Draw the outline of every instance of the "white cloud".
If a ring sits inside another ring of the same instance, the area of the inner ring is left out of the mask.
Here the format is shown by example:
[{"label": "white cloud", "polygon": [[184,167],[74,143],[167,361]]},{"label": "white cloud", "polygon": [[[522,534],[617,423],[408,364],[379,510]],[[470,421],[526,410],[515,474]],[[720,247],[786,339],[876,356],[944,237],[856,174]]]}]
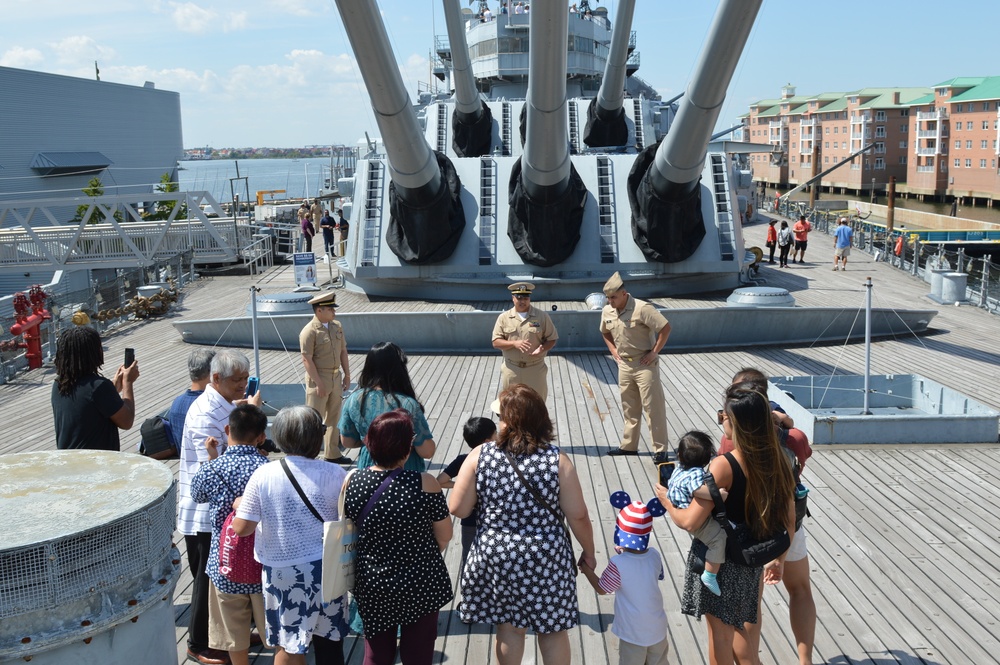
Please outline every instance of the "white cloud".
[{"label": "white cloud", "polygon": [[247,11],[242,11],[238,12],[233,12],[228,15],[223,27],[224,32],[234,32],[247,29],[250,25],[249,17]]},{"label": "white cloud", "polygon": [[318,14],[313,10],[312,5],[317,4],[309,0],[276,0],[269,4],[278,14],[290,14],[296,16],[313,16]]},{"label": "white cloud", "polygon": [[171,10],[171,17],[176,27],[182,31],[197,34],[203,34],[211,28],[213,23],[217,23],[220,17],[214,10],[206,9],[192,2],[179,3],[172,1],[169,5]]},{"label": "white cloud", "polygon": [[101,60],[113,60],[116,55],[115,49],[101,45],[90,37],[79,35],[64,38],[57,42],[48,44],[55,53],[59,62],[65,65],[77,64],[82,61]]},{"label": "white cloud", "polygon": [[15,46],[3,53],[0,57],[0,66],[27,69],[34,67],[44,61],[44,56],[38,49]]}]

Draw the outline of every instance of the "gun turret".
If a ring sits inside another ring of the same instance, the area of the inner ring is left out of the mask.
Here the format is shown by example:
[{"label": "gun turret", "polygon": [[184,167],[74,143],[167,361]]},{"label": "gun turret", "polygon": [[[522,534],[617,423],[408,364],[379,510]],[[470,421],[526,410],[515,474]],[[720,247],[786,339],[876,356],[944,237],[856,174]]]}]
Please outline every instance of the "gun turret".
[{"label": "gun turret", "polygon": [[480,98],[472,69],[461,10],[460,0],[444,0],[444,10],[452,56],[453,78],[455,89],[455,110],[452,116],[452,145],[456,155],[460,157],[478,157],[488,154],[491,146],[493,122],[490,109]]},{"label": "gun turret", "polygon": [[587,190],[570,161],[566,96],[568,13],[561,2],[537,3],[530,13],[529,86],[526,102],[526,137],[523,155],[512,168],[509,191],[508,235],[522,260],[533,265],[550,266],[564,261],[572,254],[579,239]]},{"label": "gun turret", "polygon": [[629,176],[629,196],[632,209],[633,236],[647,258],[668,263],[681,261],[691,256],[697,249],[706,234],[701,209],[699,180],[703,169],[709,141],[734,71],[763,0],[721,0],[694,72],[693,78],[680,102],[680,108],[666,137],[658,145],[654,144],[640,153]]},{"label": "gun turret", "polygon": [[418,264],[442,261],[453,253],[466,222],[460,198],[461,183],[451,162],[445,155],[432,151],[425,141],[409,97],[404,86],[376,3],[366,0],[337,0],[337,5],[368,92],[386,151],[392,183],[389,190],[390,220],[387,231],[387,243],[394,254],[404,262]]},{"label": "gun turret", "polygon": [[622,0],[618,6],[613,27],[610,50],[598,96],[592,100],[588,108],[583,140],[585,144],[591,147],[622,146],[628,141],[629,132],[625,117],[623,106],[628,48],[635,5],[635,0]]}]

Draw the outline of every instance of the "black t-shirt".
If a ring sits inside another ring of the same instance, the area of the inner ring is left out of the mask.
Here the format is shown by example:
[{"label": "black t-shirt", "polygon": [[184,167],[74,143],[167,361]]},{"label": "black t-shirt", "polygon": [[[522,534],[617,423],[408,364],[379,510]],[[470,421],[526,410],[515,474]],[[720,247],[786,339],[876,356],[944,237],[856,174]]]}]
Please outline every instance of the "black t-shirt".
[{"label": "black t-shirt", "polygon": [[59,394],[58,383],[53,384],[51,399],[55,426],[56,444],[58,449],[86,449],[120,451],[119,429],[110,418],[120,410],[124,403],[110,380],[96,375],[89,375],[80,379],[72,393],[66,396]]},{"label": "black t-shirt", "polygon": [[[442,472],[447,475],[453,480],[456,478],[463,464],[468,456],[468,454],[461,454],[454,459]],[[461,526],[471,526],[475,527],[477,525],[478,511],[478,503],[469,516],[460,520]]]}]

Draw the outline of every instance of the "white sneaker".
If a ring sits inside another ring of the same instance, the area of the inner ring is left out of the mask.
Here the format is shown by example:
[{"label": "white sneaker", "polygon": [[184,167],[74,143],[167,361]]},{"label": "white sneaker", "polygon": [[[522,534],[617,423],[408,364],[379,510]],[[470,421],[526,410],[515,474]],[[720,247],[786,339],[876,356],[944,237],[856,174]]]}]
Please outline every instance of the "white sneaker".
[{"label": "white sneaker", "polygon": [[839,269],[839,267],[835,265],[832,269],[834,271],[838,271]]}]

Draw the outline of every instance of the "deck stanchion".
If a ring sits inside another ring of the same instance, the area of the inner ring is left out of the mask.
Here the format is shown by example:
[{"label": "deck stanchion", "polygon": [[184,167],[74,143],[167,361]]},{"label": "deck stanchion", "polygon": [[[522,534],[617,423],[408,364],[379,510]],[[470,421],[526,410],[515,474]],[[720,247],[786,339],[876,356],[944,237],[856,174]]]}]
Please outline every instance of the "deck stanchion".
[{"label": "deck stanchion", "polygon": [[982,272],[982,285],[980,294],[979,305],[981,307],[986,307],[988,302],[988,291],[990,268],[992,255],[985,255],[982,259],[983,263]]},{"label": "deck stanchion", "polygon": [[251,303],[252,325],[252,336],[254,356],[255,372],[254,376],[260,378],[260,358],[258,334],[258,325],[257,312],[256,293],[261,290],[255,286],[250,286]]},{"label": "deck stanchion", "polygon": [[862,413],[865,415],[872,415],[869,406],[870,380],[871,374],[871,338],[872,290],[873,286],[871,277],[867,277],[865,284],[866,289],[865,312],[865,367],[863,395],[863,409]]}]

